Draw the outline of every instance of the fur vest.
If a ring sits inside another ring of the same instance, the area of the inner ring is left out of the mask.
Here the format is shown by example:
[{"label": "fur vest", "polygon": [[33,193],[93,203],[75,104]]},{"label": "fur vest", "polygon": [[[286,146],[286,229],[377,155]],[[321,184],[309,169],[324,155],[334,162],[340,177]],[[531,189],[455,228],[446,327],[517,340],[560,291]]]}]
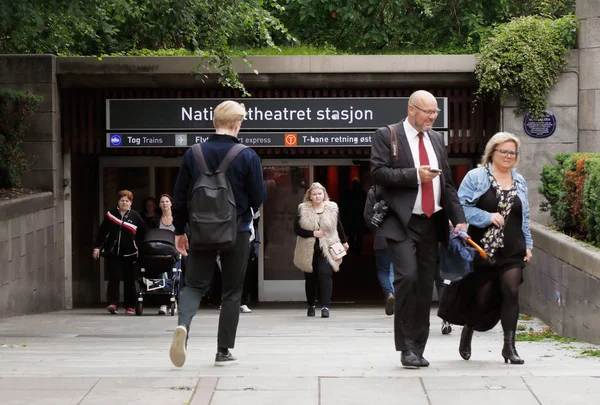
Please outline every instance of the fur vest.
[{"label": "fur vest", "polygon": [[[320,230],[324,232],[324,237],[318,239],[321,251],[335,272],[339,271],[342,260],[335,260],[329,250],[329,246],[341,241],[337,231],[339,212],[337,204],[331,201],[324,201],[324,212],[319,215],[314,210],[312,206],[312,202],[304,202],[298,205],[299,222],[300,226],[304,229],[313,231]],[[298,236],[297,239],[294,254],[294,265],[304,272],[313,273],[313,268],[312,264],[315,251],[315,237],[306,238]]]}]

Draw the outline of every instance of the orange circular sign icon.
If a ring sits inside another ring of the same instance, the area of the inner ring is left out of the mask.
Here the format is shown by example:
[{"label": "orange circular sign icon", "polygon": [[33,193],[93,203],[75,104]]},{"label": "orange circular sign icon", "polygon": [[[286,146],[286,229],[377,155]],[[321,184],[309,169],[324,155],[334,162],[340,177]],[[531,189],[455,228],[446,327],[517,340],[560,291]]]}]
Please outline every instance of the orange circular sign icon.
[{"label": "orange circular sign icon", "polygon": [[285,146],[297,146],[297,134],[293,133],[289,133],[285,134]]}]

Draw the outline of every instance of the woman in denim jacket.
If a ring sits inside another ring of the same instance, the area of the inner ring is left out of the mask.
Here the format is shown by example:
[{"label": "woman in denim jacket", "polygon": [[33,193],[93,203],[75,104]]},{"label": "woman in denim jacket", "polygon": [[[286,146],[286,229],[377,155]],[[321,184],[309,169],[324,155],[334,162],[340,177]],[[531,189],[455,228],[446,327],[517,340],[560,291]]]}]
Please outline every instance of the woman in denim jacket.
[{"label": "woman in denim jacket", "polygon": [[468,172],[457,192],[469,226],[469,233],[473,240],[483,247],[490,259],[475,261],[475,272],[463,280],[458,294],[465,326],[462,331],[459,352],[463,359],[468,360],[471,355],[471,342],[473,330],[484,331],[493,328],[500,319],[504,334],[504,344],[502,355],[505,361],[514,364],[524,364],[515,347],[515,331],[519,315],[518,294],[519,287],[523,280],[522,271],[526,264],[531,260],[533,244],[529,226],[529,212],[528,193],[525,179],[513,169],[519,161],[520,141],[516,136],[505,132],[499,132],[492,137],[487,144],[479,167]]}]

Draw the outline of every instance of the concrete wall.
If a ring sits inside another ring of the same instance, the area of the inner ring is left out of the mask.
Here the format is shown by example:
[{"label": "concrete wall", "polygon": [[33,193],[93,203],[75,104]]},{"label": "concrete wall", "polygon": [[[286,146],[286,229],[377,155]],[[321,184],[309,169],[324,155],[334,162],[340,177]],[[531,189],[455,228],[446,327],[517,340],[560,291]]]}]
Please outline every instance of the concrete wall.
[{"label": "concrete wall", "polygon": [[577,0],[577,15],[580,21],[580,29],[578,33],[579,62],[581,67],[580,72],[579,99],[579,151],[587,151],[600,152],[600,1],[594,0]]},{"label": "concrete wall", "polygon": [[[64,241],[70,239],[70,209],[65,212],[63,155],[61,148],[58,89],[56,79],[56,57],[49,55],[2,55],[0,59],[0,87],[29,92],[43,96],[44,100],[38,111],[28,119],[29,130],[24,139],[23,148],[31,163],[30,170],[22,179],[23,187],[44,191],[32,196],[0,202],[0,317],[71,307],[70,251],[72,243]],[[68,220],[65,228],[65,216]]]},{"label": "concrete wall", "polygon": [[541,183],[540,178],[542,166],[555,163],[553,156],[560,152],[578,152],[578,128],[577,124],[578,106],[578,64],[579,60],[577,51],[573,51],[569,56],[569,62],[566,72],[560,75],[558,83],[551,90],[548,96],[548,110],[555,115],[557,123],[556,131],[548,138],[533,138],[527,135],[523,128],[524,115],[515,115],[515,108],[518,102],[514,97],[509,98],[502,106],[501,129],[517,135],[522,143],[520,164],[517,169],[526,179],[529,191],[529,200],[531,211],[531,218],[539,222],[547,223],[549,216],[539,211],[540,201],[543,197],[537,191]]},{"label": "concrete wall", "polygon": [[572,337],[585,341],[600,344],[600,271],[600,250],[590,247],[563,234],[551,230],[541,225],[532,223],[532,234],[534,241],[533,259],[524,272],[524,283],[520,290],[520,311],[540,318],[557,333],[563,336]]},{"label": "concrete wall", "polygon": [[63,211],[57,207],[52,193],[46,192],[0,202],[0,317],[5,317],[40,312],[45,312],[65,308],[64,252]]}]

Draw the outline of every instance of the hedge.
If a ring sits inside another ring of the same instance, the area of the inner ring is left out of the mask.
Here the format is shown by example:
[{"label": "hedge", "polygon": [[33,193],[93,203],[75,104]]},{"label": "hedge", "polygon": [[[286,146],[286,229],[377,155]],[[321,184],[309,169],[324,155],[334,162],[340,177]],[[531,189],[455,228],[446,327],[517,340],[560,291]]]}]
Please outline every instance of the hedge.
[{"label": "hedge", "polygon": [[549,211],[556,228],[578,239],[600,246],[600,153],[560,153],[555,156],[556,164],[552,165],[545,165],[542,170],[541,179],[542,184],[538,191],[548,200],[541,204],[541,211]]}]

